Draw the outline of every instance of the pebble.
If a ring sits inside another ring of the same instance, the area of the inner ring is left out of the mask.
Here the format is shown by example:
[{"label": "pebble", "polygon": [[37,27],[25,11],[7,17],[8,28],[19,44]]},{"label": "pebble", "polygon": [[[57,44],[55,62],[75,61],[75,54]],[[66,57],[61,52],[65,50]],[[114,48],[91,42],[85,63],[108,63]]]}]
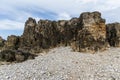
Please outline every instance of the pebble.
[{"label": "pebble", "polygon": [[[117,57],[115,56],[120,56],[120,48],[114,48],[107,50],[107,51],[95,54],[83,53],[77,52],[73,52],[71,48],[69,47],[59,47],[57,48],[51,49],[50,51],[43,55],[40,55],[33,60],[28,60],[24,62],[20,63],[13,63],[8,65],[6,64],[0,66],[0,80],[71,80],[69,79],[76,80],[120,80],[120,57],[115,58]],[[114,78],[113,76],[114,74]]]}]

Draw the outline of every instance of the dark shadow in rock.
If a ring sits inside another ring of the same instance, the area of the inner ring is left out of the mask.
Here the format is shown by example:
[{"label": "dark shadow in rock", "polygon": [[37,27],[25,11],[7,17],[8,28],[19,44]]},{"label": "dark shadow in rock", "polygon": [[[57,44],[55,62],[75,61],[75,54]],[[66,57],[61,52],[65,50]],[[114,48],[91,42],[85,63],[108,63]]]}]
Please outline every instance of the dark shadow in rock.
[{"label": "dark shadow in rock", "polygon": [[29,59],[33,59],[38,55],[31,54],[27,52],[25,52],[18,50],[4,50],[0,52],[0,61],[13,62],[21,62]]}]

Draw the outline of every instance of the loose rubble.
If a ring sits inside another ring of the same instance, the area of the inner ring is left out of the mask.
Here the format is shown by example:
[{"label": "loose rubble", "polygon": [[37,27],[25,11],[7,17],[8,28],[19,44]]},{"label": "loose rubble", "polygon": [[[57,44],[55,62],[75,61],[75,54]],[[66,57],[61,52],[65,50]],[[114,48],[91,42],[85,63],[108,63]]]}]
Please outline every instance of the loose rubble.
[{"label": "loose rubble", "polygon": [[0,68],[0,80],[120,80],[120,52],[119,54],[120,50],[119,48],[110,48],[110,49],[103,52],[98,52],[95,54],[83,53],[71,51],[73,50],[69,47],[60,47],[58,48],[52,49],[48,52],[40,53],[38,57],[37,57],[33,60],[28,60],[24,62],[20,63],[15,63],[7,65],[1,65]]}]

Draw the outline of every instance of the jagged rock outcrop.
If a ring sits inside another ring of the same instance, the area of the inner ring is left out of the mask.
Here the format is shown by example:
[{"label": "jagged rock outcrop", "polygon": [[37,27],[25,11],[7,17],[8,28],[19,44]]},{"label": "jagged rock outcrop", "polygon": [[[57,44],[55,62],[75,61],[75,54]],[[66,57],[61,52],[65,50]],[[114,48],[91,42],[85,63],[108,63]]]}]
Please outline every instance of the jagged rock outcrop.
[{"label": "jagged rock outcrop", "polygon": [[109,46],[107,42],[106,41],[106,32],[105,19],[102,19],[101,17],[101,13],[97,12],[89,13],[91,12],[84,12],[86,13],[82,13],[79,18],[80,25],[82,28],[82,29],[78,31],[78,33],[76,41],[73,45],[75,47],[73,47],[75,51],[90,52],[94,53],[95,52],[100,50],[104,50],[108,48]]},{"label": "jagged rock outcrop", "polygon": [[[14,62],[14,61],[19,62],[26,61],[24,60],[30,59],[34,59],[35,55],[29,53],[29,52],[21,50],[19,50],[21,42],[20,42],[22,39],[23,38],[18,36],[12,35],[10,37],[9,35],[6,41],[5,41],[3,45],[1,49],[0,56],[0,61]],[[1,37],[1,41],[4,41],[2,38]]]},{"label": "jagged rock outcrop", "polygon": [[12,50],[17,50],[19,46],[19,42],[20,44],[19,40],[19,36],[11,35],[10,37],[9,35],[4,45],[3,50],[9,49]]},{"label": "jagged rock outcrop", "polygon": [[[3,50],[9,49],[14,50],[20,50],[29,52],[34,53],[38,53],[43,51],[44,50],[48,49],[62,45],[63,46],[70,46],[72,47],[74,51],[85,52],[89,52],[93,53],[97,51],[102,51],[110,47],[111,46],[119,46],[119,33],[119,28],[120,24],[118,23],[111,24],[105,25],[105,19],[101,18],[101,13],[96,11],[97,12],[85,12],[81,14],[79,18],[73,18],[70,20],[61,20],[57,21],[43,20],[39,20],[37,23],[35,19],[31,18],[30,18],[25,22],[25,26],[24,31],[22,36],[9,36],[7,40],[4,42],[5,41],[1,42],[5,44]],[[2,41],[2,39],[0,40],[1,41]]]},{"label": "jagged rock outcrop", "polygon": [[35,52],[40,52],[44,49],[47,49],[55,47],[59,45],[63,45],[67,46],[68,45],[72,46],[72,48],[76,51],[91,52],[95,52],[100,50],[104,50],[108,48],[109,46],[108,42],[105,40],[107,40],[106,35],[106,31],[105,20],[101,18],[101,13],[97,12],[92,12],[94,13],[85,12],[87,13],[82,13],[80,17],[78,18],[73,18],[70,20],[61,20],[57,21],[43,20],[39,20],[38,23],[35,21],[35,19],[30,18],[26,21],[25,26],[24,32],[20,39],[20,48],[26,50],[27,50],[34,53]]},{"label": "jagged rock outcrop", "polygon": [[32,52],[39,52],[43,49],[47,49],[53,47],[54,47],[60,42],[59,39],[60,41],[59,36],[59,31],[57,30],[56,23],[55,21],[43,20],[38,21],[38,23],[37,25],[35,19],[29,18],[26,23],[25,25],[25,29],[20,41],[21,43],[20,47],[23,48],[24,48]]},{"label": "jagged rock outcrop", "polygon": [[[19,49],[20,50],[25,50],[29,51],[35,47],[33,46],[36,42],[35,35],[36,35],[35,30],[35,28],[37,24],[35,19],[30,18],[25,22],[25,26],[24,31],[22,37],[21,35],[19,42],[20,40]],[[39,36],[36,37],[39,38]],[[39,44],[39,43],[38,42],[38,44]]]},{"label": "jagged rock outcrop", "polygon": [[71,20],[67,21],[61,20],[63,21],[58,21],[58,26],[57,26],[59,30],[61,35],[60,34],[61,38],[60,36],[61,42],[62,43],[66,46],[70,45],[71,47],[71,43],[75,40],[76,40],[76,39],[78,32],[81,28],[80,24],[79,23],[79,19],[77,18],[72,18]]},{"label": "jagged rock outcrop", "polygon": [[107,39],[110,45],[111,46],[116,47],[120,47],[120,23],[116,23],[118,22],[109,24],[106,25],[107,33]]},{"label": "jagged rock outcrop", "polygon": [[58,28],[57,30],[57,25],[55,21],[44,20],[40,20],[39,22],[38,20],[38,25],[36,30],[37,34],[41,35],[42,39],[41,37],[42,41],[42,43],[40,40],[41,44],[41,48],[46,49],[57,46],[57,45],[60,41],[59,36],[60,34]]},{"label": "jagged rock outcrop", "polygon": [[1,36],[0,38],[0,51],[4,46],[5,45],[5,41]]},{"label": "jagged rock outcrop", "polygon": [[69,21],[65,20],[54,21],[46,20],[39,20],[37,24],[35,20],[35,19],[30,18],[26,21],[25,26],[24,32],[20,39],[20,48],[18,49],[22,49],[27,50],[31,52],[40,52],[44,49],[47,49],[55,47],[59,45],[65,45],[63,46],[71,45],[71,41],[72,41],[74,37],[74,40],[76,36],[78,31],[77,31],[79,26],[78,25],[78,18],[74,18]]}]

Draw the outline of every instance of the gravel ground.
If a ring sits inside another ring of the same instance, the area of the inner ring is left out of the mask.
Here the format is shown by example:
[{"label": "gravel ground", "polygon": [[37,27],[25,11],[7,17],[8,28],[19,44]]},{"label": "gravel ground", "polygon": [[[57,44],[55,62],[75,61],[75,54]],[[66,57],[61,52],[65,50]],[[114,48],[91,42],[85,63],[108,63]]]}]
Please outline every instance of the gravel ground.
[{"label": "gravel ground", "polygon": [[112,48],[106,51],[100,53],[92,54],[85,53],[73,52],[71,48],[69,47],[61,47],[53,49],[46,53],[45,52],[40,54],[40,55],[33,60],[29,60],[21,63],[13,63],[9,65],[1,65],[0,68],[0,80],[120,80],[120,48]]}]

